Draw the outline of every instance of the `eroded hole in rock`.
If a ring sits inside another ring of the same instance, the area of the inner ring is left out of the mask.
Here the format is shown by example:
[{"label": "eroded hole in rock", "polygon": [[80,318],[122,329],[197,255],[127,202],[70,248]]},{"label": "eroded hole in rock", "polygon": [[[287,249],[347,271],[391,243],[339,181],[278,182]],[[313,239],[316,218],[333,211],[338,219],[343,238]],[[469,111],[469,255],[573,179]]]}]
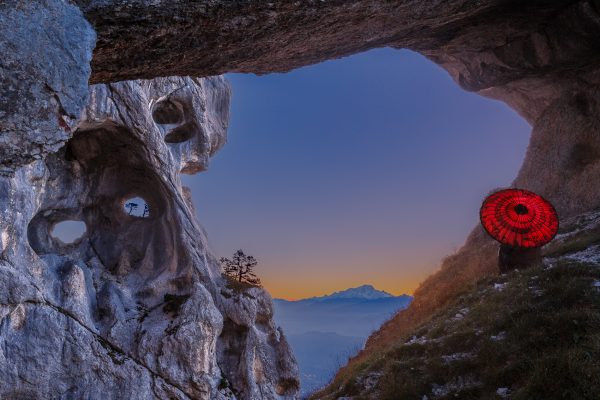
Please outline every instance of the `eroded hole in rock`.
[{"label": "eroded hole in rock", "polygon": [[201,129],[197,124],[193,122],[188,122],[172,130],[166,135],[164,139],[166,143],[179,143],[184,142],[189,140],[202,131]]},{"label": "eroded hole in rock", "polygon": [[179,103],[172,100],[167,99],[157,102],[154,106],[152,112],[152,116],[154,120],[157,124],[177,124],[183,121],[183,111],[182,107]]},{"label": "eroded hole in rock", "polygon": [[126,200],[123,204],[123,208],[127,215],[140,218],[149,218],[151,214],[151,208],[149,204],[141,197],[134,197]]},{"label": "eroded hole in rock", "polygon": [[63,244],[73,244],[84,236],[87,230],[85,222],[74,220],[67,220],[58,223],[54,225],[51,231],[51,236],[56,239],[60,240]]}]

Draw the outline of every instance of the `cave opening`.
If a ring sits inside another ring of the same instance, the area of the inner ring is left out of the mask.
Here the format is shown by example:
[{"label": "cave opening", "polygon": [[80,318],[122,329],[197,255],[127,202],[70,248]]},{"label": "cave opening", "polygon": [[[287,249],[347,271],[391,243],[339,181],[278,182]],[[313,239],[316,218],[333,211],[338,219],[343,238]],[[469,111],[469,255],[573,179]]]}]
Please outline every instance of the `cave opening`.
[{"label": "cave opening", "polygon": [[[380,49],[279,74],[260,76],[229,74],[233,92],[228,145],[213,158],[209,172],[182,179],[191,188],[199,218],[209,234],[208,238],[218,256],[228,256],[239,247],[259,260],[256,272],[274,298],[275,320],[282,326],[299,358],[303,394],[326,383],[326,378],[336,370],[336,361],[359,350],[367,336],[392,313],[407,305],[407,296],[440,265],[441,259],[457,250],[477,222],[482,199],[494,188],[510,185],[523,160],[532,127],[504,103],[462,90],[446,71],[416,52]],[[288,302],[338,292],[345,296],[382,297],[396,309],[371,309],[365,316],[354,310],[318,319],[300,316],[321,314],[297,309],[303,302]]]},{"label": "cave opening", "polygon": [[228,145],[212,159],[209,172],[182,179],[191,188],[199,219],[207,230],[213,248],[219,256],[226,256],[240,247],[260,259],[257,271],[274,297],[296,299],[329,293],[346,288],[368,284],[395,294],[411,293],[420,282],[437,268],[441,259],[457,250],[478,220],[478,211],[483,199],[494,188],[510,185],[522,163],[532,127],[504,103],[462,90],[445,70],[416,52],[386,48],[371,51],[298,69],[287,73],[258,76],[239,74],[228,75],[233,91]]}]

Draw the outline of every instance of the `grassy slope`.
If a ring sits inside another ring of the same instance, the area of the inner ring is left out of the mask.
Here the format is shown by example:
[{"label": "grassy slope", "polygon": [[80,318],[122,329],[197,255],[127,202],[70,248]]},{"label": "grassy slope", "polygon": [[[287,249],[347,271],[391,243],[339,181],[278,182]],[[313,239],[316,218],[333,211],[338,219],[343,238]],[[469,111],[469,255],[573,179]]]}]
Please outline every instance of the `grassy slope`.
[{"label": "grassy slope", "polygon": [[469,291],[483,278],[497,275],[497,264],[495,260],[498,250],[497,244],[480,228],[476,228],[469,237],[466,244],[455,254],[447,257],[443,260],[440,270],[428,277],[415,291],[413,301],[408,309],[397,314],[369,337],[364,350],[351,360],[349,366],[340,370],[339,374],[346,374],[346,368],[352,368],[352,364],[373,353],[387,347],[399,337],[412,331],[430,318],[436,312],[449,304],[460,295]]},{"label": "grassy slope", "polygon": [[[481,282],[475,290],[459,298],[409,335],[398,338],[396,344],[363,360],[344,381],[329,387],[342,389],[332,390],[320,396],[335,398],[342,396],[374,397],[380,399],[422,399],[425,394],[431,399],[501,399],[497,392],[498,388],[510,388],[511,399],[600,399],[600,288],[594,287],[594,282],[600,281],[600,268],[573,262],[559,261],[556,266],[549,268],[540,266]],[[365,389],[371,379],[374,387]]]},{"label": "grassy slope", "polygon": [[[340,372],[332,383],[313,398],[336,398],[340,396],[353,396],[357,398],[396,399],[466,399],[499,399],[498,389],[507,388],[510,399],[600,399],[600,289],[593,285],[600,280],[600,267],[566,259],[563,254],[584,249],[600,240],[598,226],[557,241],[547,251],[555,258],[549,266],[537,266],[500,277],[487,277],[475,285],[470,285],[424,320],[408,329],[397,331],[393,339],[388,336],[386,345],[370,349]],[[570,230],[581,228],[575,224]]]}]

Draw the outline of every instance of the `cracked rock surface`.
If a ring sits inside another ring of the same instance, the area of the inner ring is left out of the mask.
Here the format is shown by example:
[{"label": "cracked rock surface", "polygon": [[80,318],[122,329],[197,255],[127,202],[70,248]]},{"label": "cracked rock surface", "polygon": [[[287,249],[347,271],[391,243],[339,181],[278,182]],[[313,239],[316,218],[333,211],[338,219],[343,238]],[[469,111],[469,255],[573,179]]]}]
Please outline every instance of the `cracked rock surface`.
[{"label": "cracked rock surface", "polygon": [[[294,398],[298,389],[297,366],[282,332],[273,325],[271,299],[263,289],[253,288],[240,292],[229,288],[223,279],[216,259],[207,249],[206,240],[180,180],[180,174],[206,170],[209,158],[226,142],[230,89],[224,78],[163,78],[91,86],[89,100],[74,136],[59,151],[17,170],[11,177],[0,177],[0,287],[0,370],[0,398],[171,399],[277,399]],[[69,220],[85,222],[86,233],[68,245],[52,235],[55,224]],[[149,215],[142,218],[126,214],[123,204],[132,197],[142,198],[149,206]]]},{"label": "cracked rock surface", "polygon": [[10,174],[17,168],[34,160],[43,158],[47,153],[58,150],[70,136],[86,100],[91,58],[96,36],[94,31],[77,7],[61,0],[27,1],[8,0],[0,2],[0,86],[0,174]]},{"label": "cracked rock surface", "polygon": [[600,61],[600,2],[592,0],[519,1],[515,0],[393,0],[264,1],[174,0],[76,0],[97,32],[98,40],[92,63],[92,81],[99,82],[173,75],[207,76],[236,71],[262,74],[285,71],[326,60],[380,47],[406,48],[420,52],[447,70],[458,84],[467,90],[504,101],[533,123],[550,103],[568,90],[588,87],[597,77],[592,76]]}]

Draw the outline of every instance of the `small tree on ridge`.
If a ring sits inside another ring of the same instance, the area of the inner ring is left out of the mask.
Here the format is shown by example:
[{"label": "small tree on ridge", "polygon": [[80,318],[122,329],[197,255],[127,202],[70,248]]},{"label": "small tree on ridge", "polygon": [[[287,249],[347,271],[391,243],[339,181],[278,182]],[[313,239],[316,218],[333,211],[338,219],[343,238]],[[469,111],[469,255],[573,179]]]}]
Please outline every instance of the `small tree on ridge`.
[{"label": "small tree on ridge", "polygon": [[129,209],[128,215],[131,215],[132,212],[138,208],[138,204],[133,202],[128,202],[125,206],[126,209]]},{"label": "small tree on ridge", "polygon": [[237,250],[231,259],[221,257],[220,262],[225,274],[232,279],[240,283],[245,283],[257,286],[261,285],[260,279],[254,274],[253,270],[258,263],[254,257],[246,255],[242,250]]}]

